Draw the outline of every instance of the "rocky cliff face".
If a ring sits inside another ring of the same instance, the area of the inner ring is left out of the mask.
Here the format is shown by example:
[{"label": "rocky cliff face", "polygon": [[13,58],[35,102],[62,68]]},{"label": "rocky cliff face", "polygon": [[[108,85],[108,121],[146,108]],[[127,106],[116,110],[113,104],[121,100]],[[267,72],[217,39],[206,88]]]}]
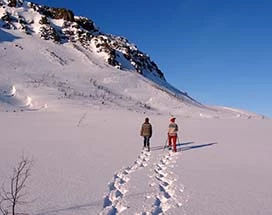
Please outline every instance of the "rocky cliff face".
[{"label": "rocky cliff face", "polygon": [[166,81],[164,75],[155,62],[152,61],[149,56],[139,50],[135,45],[131,43],[125,38],[101,32],[96,26],[93,21],[88,18],[84,17],[75,16],[72,11],[64,8],[53,8],[21,0],[0,0],[0,27],[8,29],[16,29],[24,32],[29,35],[38,34],[43,40],[51,40],[57,43],[80,43],[84,48],[94,50],[98,53],[103,53],[105,57],[106,62],[111,65],[122,70],[127,69],[134,70],[145,76],[153,77],[162,81]]}]

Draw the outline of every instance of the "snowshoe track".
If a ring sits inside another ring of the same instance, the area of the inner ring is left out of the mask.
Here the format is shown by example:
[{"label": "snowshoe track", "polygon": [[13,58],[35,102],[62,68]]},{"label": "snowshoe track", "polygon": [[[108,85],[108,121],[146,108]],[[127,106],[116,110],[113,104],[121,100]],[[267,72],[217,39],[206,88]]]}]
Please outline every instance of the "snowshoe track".
[{"label": "snowshoe track", "polygon": [[132,165],[123,169],[119,170],[118,172],[114,174],[113,181],[109,183],[108,188],[109,186],[109,191],[108,193],[104,198],[103,210],[100,213],[100,215],[113,215],[118,214],[122,212],[128,208],[128,206],[125,199],[125,194],[128,192],[129,186],[130,177],[133,172],[137,171],[142,168],[147,166],[150,158],[150,152],[148,152],[144,150],[143,149],[141,153]]},{"label": "snowshoe track", "polygon": [[179,157],[179,153],[168,152],[162,154],[162,156],[157,163],[154,163],[153,175],[152,180],[150,184],[151,187],[154,187],[154,192],[152,196],[146,196],[146,200],[147,199],[153,198],[153,203],[150,209],[146,211],[136,214],[143,215],[159,215],[166,214],[167,211],[174,208],[181,207],[183,201],[181,193],[182,193],[184,189],[183,185],[179,186],[177,182],[178,178],[171,170],[174,166],[178,157]]}]

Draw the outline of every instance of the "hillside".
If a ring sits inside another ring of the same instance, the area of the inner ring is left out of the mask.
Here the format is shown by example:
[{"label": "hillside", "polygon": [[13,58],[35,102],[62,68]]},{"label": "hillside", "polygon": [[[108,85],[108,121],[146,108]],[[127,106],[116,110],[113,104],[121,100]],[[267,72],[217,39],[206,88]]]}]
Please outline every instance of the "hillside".
[{"label": "hillside", "polygon": [[71,10],[56,8],[51,8],[24,1],[1,1],[0,14],[1,19],[0,24],[0,47],[1,51],[0,62],[1,66],[0,95],[1,111],[36,110],[47,108],[59,108],[64,105],[73,104],[74,106],[84,104],[86,108],[101,109],[124,109],[138,112],[160,114],[165,113],[169,114],[182,115],[187,117],[216,118],[242,117],[249,118],[262,116],[234,109],[217,107],[208,107],[195,100],[186,93],[182,92],[169,84],[163,74],[154,62],[145,54],[138,50],[136,46],[124,38],[104,33],[98,30],[93,21],[84,17],[76,17]]}]

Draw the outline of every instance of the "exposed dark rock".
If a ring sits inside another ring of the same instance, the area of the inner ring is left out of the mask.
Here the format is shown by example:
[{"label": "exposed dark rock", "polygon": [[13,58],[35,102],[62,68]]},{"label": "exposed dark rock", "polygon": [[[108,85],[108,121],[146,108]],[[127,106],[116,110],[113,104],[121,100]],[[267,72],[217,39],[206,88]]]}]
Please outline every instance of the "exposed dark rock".
[{"label": "exposed dark rock", "polygon": [[20,16],[18,17],[18,21],[20,24],[24,24],[24,25],[28,24],[25,19],[24,17]]},{"label": "exposed dark rock", "polygon": [[[63,43],[68,42],[80,42],[84,48],[88,48],[92,42],[95,44],[97,52],[104,52],[108,54],[107,63],[120,69],[125,67],[120,60],[127,60],[126,65],[131,64],[139,74],[145,74],[150,73],[159,78],[165,81],[164,75],[155,62],[152,61],[149,56],[142,52],[133,44],[126,39],[126,38],[109,34],[105,34],[99,31],[96,27],[93,21],[85,17],[75,17],[73,11],[63,8],[52,8],[29,2],[26,5],[43,16],[39,22],[40,26],[40,35],[42,39]],[[3,27],[11,29],[15,29],[20,25],[19,29],[23,31],[27,34],[32,34],[32,23],[21,16],[15,17],[8,13],[6,13],[1,18],[4,22]],[[9,0],[7,4],[10,7],[18,7],[23,4],[23,0]],[[51,19],[61,19],[65,20],[62,26],[57,26],[51,23]],[[6,7],[4,1],[0,0],[0,6]]]},{"label": "exposed dark rock", "polygon": [[9,0],[8,2],[8,6],[11,7],[18,7],[22,6],[23,2],[23,0]]},{"label": "exposed dark rock", "polygon": [[25,32],[26,34],[31,35],[32,34],[32,30],[28,27],[29,26],[22,23],[21,26],[21,31]]},{"label": "exposed dark rock", "polygon": [[60,40],[61,40],[59,35],[56,30],[52,27],[48,25],[45,25],[41,27],[40,31],[41,35],[40,35],[42,39],[49,40],[51,39],[52,40],[55,42],[60,42]]},{"label": "exposed dark rock", "polygon": [[39,24],[44,25],[48,25],[51,23],[47,20],[49,19],[45,16],[42,16],[40,22],[39,20]]},{"label": "exposed dark rock", "polygon": [[63,19],[67,21],[73,22],[75,21],[74,19],[74,15],[72,11],[64,8],[55,8],[51,9],[53,10],[53,18],[56,19]]},{"label": "exposed dark rock", "polygon": [[17,0],[9,0],[8,2],[8,6],[11,7],[16,7],[17,5]]},{"label": "exposed dark rock", "polygon": [[1,18],[1,20],[5,21],[6,22],[11,22],[12,18],[10,13],[6,12]]},{"label": "exposed dark rock", "polygon": [[83,17],[75,19],[75,22],[79,24],[82,28],[88,31],[92,31],[96,29],[95,28],[93,21]]},{"label": "exposed dark rock", "polygon": [[63,8],[51,8],[47,7],[43,6],[45,7],[40,7],[39,10],[40,13],[48,17],[55,19],[64,19],[64,20],[73,22],[75,21],[73,12],[70,10]]}]

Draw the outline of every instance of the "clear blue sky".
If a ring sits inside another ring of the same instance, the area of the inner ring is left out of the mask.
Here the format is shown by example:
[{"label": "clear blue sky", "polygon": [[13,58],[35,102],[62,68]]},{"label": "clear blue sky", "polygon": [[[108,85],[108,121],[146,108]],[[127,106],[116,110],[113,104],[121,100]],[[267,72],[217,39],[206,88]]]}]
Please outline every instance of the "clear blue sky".
[{"label": "clear blue sky", "polygon": [[166,1],[158,0],[140,0],[134,1],[118,0],[114,1],[88,0],[67,1],[61,0],[38,0],[34,2],[56,7],[63,7],[73,10],[76,15],[85,16],[93,20],[103,32],[123,36],[135,43],[140,50],[146,53],[156,62],[163,72],[168,82],[205,104],[226,106],[244,109],[272,117],[272,11],[272,0],[170,0]]}]

